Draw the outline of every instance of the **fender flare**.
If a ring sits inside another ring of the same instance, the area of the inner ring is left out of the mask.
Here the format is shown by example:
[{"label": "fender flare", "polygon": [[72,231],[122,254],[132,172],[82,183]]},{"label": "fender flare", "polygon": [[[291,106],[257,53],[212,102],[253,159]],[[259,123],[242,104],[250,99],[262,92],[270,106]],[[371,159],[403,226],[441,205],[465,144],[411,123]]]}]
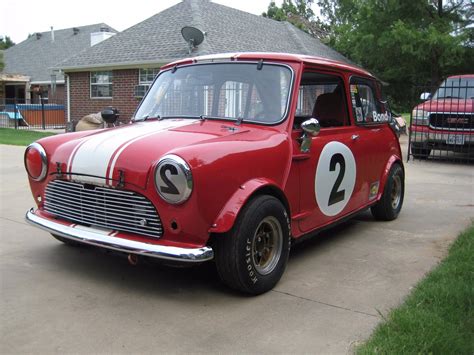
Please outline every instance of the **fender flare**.
[{"label": "fender flare", "polygon": [[391,155],[386,164],[381,177],[379,190],[377,196],[376,201],[380,200],[384,191],[385,186],[390,170],[395,163],[399,163],[402,168],[404,173],[405,173],[405,171],[403,163],[401,158],[397,155]]},{"label": "fender flare", "polygon": [[289,215],[290,215],[289,206],[288,202],[283,192],[277,184],[270,180],[265,178],[257,178],[248,181],[240,186],[226,203],[220,212],[209,230],[209,233],[224,233],[229,231],[233,226],[242,208],[255,193],[260,190],[268,190],[283,203]]}]

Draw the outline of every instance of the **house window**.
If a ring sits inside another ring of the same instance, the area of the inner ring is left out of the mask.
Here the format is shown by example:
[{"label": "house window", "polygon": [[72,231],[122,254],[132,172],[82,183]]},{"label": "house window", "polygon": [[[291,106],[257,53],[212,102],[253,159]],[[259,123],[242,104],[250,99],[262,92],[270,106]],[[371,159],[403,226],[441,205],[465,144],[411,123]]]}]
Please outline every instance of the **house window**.
[{"label": "house window", "polygon": [[158,68],[148,68],[146,69],[140,69],[139,72],[139,85],[151,85],[154,79],[158,74],[160,69]]},{"label": "house window", "polygon": [[90,77],[90,88],[91,98],[112,98],[113,96],[112,86],[113,78],[112,71],[102,71],[98,72],[91,72]]},{"label": "house window", "polygon": [[139,98],[143,98],[150,87],[155,78],[158,74],[160,69],[158,68],[148,68],[144,69],[139,69],[139,85],[135,87],[135,97]]}]

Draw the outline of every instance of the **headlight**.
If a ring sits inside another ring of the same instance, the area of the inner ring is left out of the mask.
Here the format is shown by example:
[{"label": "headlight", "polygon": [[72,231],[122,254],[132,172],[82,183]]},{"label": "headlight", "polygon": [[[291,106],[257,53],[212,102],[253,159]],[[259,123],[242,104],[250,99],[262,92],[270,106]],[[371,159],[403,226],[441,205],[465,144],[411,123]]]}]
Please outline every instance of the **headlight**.
[{"label": "headlight", "polygon": [[25,152],[24,159],[25,168],[29,176],[35,181],[39,181],[43,180],[46,176],[47,172],[47,158],[46,153],[44,149],[40,144],[36,143],[32,143],[27,147]]},{"label": "headlight", "polygon": [[429,120],[430,112],[415,108],[412,112],[412,114],[413,124],[418,125],[427,125],[429,124]]},{"label": "headlight", "polygon": [[172,204],[179,204],[185,202],[191,194],[193,187],[193,182],[191,170],[186,162],[178,156],[170,154],[161,158],[158,163],[155,170],[155,187],[159,195],[166,201]]}]

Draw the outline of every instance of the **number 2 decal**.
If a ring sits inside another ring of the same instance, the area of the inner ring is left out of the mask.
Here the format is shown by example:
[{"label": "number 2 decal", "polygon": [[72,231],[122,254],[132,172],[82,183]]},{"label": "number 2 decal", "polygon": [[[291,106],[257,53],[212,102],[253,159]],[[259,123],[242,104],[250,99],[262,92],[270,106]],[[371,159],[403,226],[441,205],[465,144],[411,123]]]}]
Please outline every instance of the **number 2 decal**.
[{"label": "number 2 decal", "polygon": [[175,166],[170,164],[167,164],[162,166],[159,172],[162,180],[163,180],[163,183],[167,186],[161,186],[159,187],[161,192],[167,194],[179,195],[179,191],[176,187],[169,179],[166,175],[166,172],[169,171],[171,175],[178,175],[178,171],[176,167]]},{"label": "number 2 decal", "polygon": [[345,190],[338,190],[343,180],[345,172],[345,161],[343,155],[339,153],[335,153],[332,157],[330,161],[330,171],[335,171],[337,163],[339,166],[339,172],[336,180],[330,193],[328,201],[328,206],[334,205],[334,204],[344,200]]},{"label": "number 2 decal", "polygon": [[344,143],[334,141],[326,144],[322,150],[316,167],[315,184],[315,194],[317,206],[324,215],[330,216],[334,216],[342,212],[350,200],[355,185],[356,175],[356,165],[354,157],[350,149]]}]

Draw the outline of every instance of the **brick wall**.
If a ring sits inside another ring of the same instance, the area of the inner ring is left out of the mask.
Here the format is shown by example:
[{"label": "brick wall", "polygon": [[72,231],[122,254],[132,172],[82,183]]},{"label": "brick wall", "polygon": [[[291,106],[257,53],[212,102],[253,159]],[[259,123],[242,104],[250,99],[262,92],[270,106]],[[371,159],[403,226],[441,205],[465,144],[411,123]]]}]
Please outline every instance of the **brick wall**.
[{"label": "brick wall", "polygon": [[134,90],[136,85],[138,85],[138,69],[128,69],[124,70],[113,70],[113,99],[97,98],[90,98],[90,72],[74,72],[68,73],[70,81],[70,98],[71,120],[77,122],[81,118],[87,114],[99,112],[104,108],[108,106],[112,106],[116,108],[120,111],[120,121],[127,123],[135,111],[140,101],[134,97]]},{"label": "brick wall", "polygon": [[50,102],[53,103],[58,103],[65,104],[66,102],[66,95],[65,84],[58,84],[57,83],[56,88],[54,95],[52,91],[51,85],[48,86],[48,97]]}]

